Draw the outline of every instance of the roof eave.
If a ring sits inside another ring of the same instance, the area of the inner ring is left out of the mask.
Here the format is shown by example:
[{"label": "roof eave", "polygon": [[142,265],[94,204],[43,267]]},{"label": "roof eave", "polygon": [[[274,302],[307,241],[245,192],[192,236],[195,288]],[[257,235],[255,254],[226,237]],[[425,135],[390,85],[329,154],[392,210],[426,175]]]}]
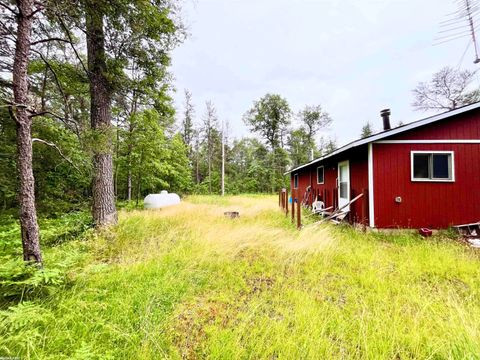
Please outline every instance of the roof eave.
[{"label": "roof eave", "polygon": [[326,155],[294,168],[284,173],[286,175],[293,172],[339,154],[352,148],[374,142],[385,138],[394,135],[419,127],[426,125],[473,110],[480,108],[480,102],[479,102],[465,106],[426,118],[412,122],[408,124],[386,131],[373,135],[363,139],[359,139],[347,144],[340,148]]}]

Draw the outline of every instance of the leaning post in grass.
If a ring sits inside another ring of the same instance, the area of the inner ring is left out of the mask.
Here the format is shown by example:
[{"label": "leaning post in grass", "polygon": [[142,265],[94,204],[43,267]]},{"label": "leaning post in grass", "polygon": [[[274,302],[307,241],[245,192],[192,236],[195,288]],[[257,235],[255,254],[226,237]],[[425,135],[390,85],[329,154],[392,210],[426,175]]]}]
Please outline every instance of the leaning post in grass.
[{"label": "leaning post in grass", "polygon": [[[300,204],[297,204],[297,229],[300,229],[301,227],[301,208]],[[298,195],[298,191],[297,189],[297,193]],[[293,215],[292,218],[293,220]]]},{"label": "leaning post in grass", "polygon": [[[294,222],[295,206],[295,196],[294,198],[293,193],[292,191],[292,196],[291,213],[291,220],[293,224]],[[298,208],[298,203],[297,206]]]},{"label": "leaning post in grass", "polygon": [[285,192],[285,213],[287,217],[288,215],[288,188]]},{"label": "leaning post in grass", "polygon": [[369,197],[368,193],[368,189],[364,188],[362,191],[363,195],[362,204],[362,219],[361,223],[364,225],[368,225],[367,216],[368,218],[368,210],[369,212],[368,205],[368,201]]}]

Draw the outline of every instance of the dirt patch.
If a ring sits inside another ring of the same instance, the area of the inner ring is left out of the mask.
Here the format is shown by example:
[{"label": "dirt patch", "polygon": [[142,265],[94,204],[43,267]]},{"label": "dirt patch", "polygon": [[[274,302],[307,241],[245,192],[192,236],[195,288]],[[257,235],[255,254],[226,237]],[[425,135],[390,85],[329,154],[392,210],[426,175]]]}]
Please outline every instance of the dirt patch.
[{"label": "dirt patch", "polygon": [[214,325],[222,327],[226,327],[234,317],[235,313],[232,309],[231,304],[217,300],[201,298],[194,303],[185,304],[184,309],[175,317],[174,336],[174,343],[180,351],[181,359],[194,359],[205,358],[201,346],[207,337],[206,327],[210,325]]}]

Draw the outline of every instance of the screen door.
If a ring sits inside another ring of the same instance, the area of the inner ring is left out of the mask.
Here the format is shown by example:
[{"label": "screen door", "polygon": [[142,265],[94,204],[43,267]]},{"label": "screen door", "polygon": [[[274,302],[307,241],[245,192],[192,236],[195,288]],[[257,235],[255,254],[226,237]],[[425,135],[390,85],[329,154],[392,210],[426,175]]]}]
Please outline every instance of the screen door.
[{"label": "screen door", "polygon": [[[338,188],[339,208],[340,208],[347,204],[350,200],[350,182],[349,165],[349,161],[345,161],[338,163]],[[349,210],[349,206],[342,209],[345,210]]]}]

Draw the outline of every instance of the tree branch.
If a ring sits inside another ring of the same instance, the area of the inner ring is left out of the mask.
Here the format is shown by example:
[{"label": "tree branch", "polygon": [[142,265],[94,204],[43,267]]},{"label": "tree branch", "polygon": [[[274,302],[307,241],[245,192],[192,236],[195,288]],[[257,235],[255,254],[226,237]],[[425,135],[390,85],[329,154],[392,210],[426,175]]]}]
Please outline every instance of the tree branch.
[{"label": "tree branch", "polygon": [[17,125],[18,121],[18,120],[13,110],[13,106],[9,105],[8,106],[8,110],[11,117]]},{"label": "tree branch", "polygon": [[36,41],[32,42],[31,45],[32,46],[42,43],[53,41],[58,41],[63,42],[70,43],[70,40],[55,37],[53,38],[49,38]]},{"label": "tree branch", "polygon": [[[73,120],[70,120],[63,117],[51,111],[47,110],[39,112],[34,113],[33,111],[28,117],[32,118],[40,116],[49,115],[54,117],[63,122],[67,128],[74,132],[80,142],[81,138],[77,123]],[[71,129],[68,123],[72,123],[74,125],[75,129]]]},{"label": "tree branch", "polygon": [[0,2],[0,6],[6,9],[16,15],[18,15],[18,12],[17,12],[6,4],[2,2]]},{"label": "tree branch", "polygon": [[82,66],[83,70],[84,70],[88,77],[90,77],[89,72],[86,67],[76,49],[74,45],[73,39],[68,28],[64,22],[61,16],[57,13],[55,13],[56,16],[59,21],[61,26],[65,32],[69,40],[70,45],[76,56]]},{"label": "tree branch", "polygon": [[69,104],[68,103],[67,98],[64,92],[57,75],[55,71],[51,65],[48,61],[43,55],[42,53],[36,50],[32,49],[33,52],[37,53],[48,68],[52,73],[54,77],[56,84],[64,100],[65,105]]},{"label": "tree branch", "polygon": [[63,159],[64,159],[73,167],[78,171],[81,173],[81,171],[70,159],[66,157],[57,145],[38,138],[32,138],[32,143],[37,142],[44,144],[51,147],[55,148]]}]

